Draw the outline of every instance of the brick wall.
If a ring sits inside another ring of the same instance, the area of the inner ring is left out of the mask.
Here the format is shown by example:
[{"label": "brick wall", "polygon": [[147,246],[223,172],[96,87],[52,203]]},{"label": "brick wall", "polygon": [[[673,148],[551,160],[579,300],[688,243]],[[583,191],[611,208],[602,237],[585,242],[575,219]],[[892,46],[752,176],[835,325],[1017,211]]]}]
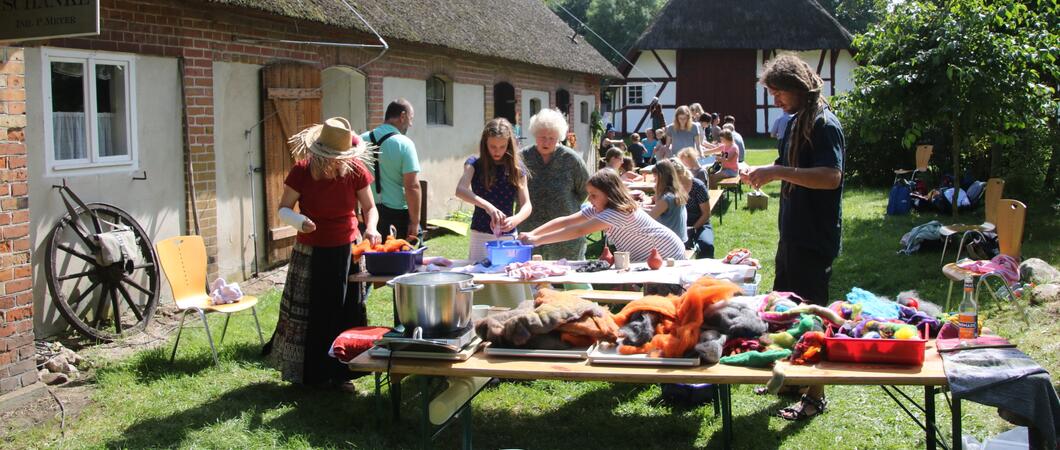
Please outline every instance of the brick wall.
[{"label": "brick wall", "polygon": [[[368,50],[292,44],[249,43],[235,38],[275,39],[375,43],[374,37],[342,29],[199,1],[143,0],[101,0],[101,35],[93,37],[39,41],[31,44],[184,58],[185,71],[183,78],[187,106],[188,144],[184,159],[192,162],[197,211],[210,262],[210,276],[216,275],[217,235],[217,213],[214,138],[213,61],[220,61],[263,65],[277,61],[303,61],[324,68],[335,65],[359,66],[378,55],[377,49]],[[437,46],[388,40],[392,48],[386,55],[365,68],[368,103],[368,124],[381,123],[387,99],[383,98],[383,77],[426,78],[433,74],[446,74],[453,82],[485,85],[485,120],[492,117],[493,105],[492,87],[503,80],[516,87],[517,112],[521,101],[521,89],[532,89],[553,92],[563,87],[573,95],[594,95],[598,93],[599,81],[597,77],[495,58],[484,57]],[[190,195],[186,199],[188,230],[193,230]]]},{"label": "brick wall", "polygon": [[26,126],[23,52],[20,48],[0,47],[0,58],[7,57],[0,60],[0,395],[37,382],[34,355],[33,315],[31,285],[28,193],[27,187],[26,150],[23,131]]}]

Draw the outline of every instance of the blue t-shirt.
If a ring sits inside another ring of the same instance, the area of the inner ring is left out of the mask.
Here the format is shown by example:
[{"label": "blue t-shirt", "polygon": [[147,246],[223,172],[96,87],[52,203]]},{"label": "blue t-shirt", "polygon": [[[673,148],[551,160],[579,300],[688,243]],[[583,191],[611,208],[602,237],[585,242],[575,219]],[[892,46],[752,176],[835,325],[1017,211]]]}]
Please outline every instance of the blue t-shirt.
[{"label": "blue t-shirt", "polygon": [[[477,156],[470,156],[464,164],[474,167],[476,173],[472,178],[471,185],[472,191],[508,216],[513,215],[518,191],[515,185],[510,182],[506,169],[503,165],[494,165],[494,178],[491,189],[487,189],[484,182],[484,169]],[[479,232],[491,234],[490,218],[484,209],[476,206],[472,218],[471,229]]]},{"label": "blue t-shirt", "polygon": [[361,139],[371,144],[370,135],[374,134],[377,140],[381,140],[385,136],[393,132],[398,132],[386,140],[378,150],[378,155],[375,163],[379,165],[379,179],[382,189],[382,193],[376,190],[373,183],[373,192],[376,203],[390,208],[399,210],[408,208],[404,187],[404,175],[420,171],[416,147],[410,138],[402,134],[393,126],[389,124],[382,124],[370,132],[361,135]]},{"label": "blue t-shirt", "polygon": [[[783,181],[779,213],[780,242],[833,258],[839,255],[841,245],[841,202],[844,182],[842,178],[836,189],[814,189],[793,185],[790,193],[786,193],[789,183]],[[842,172],[844,168],[845,140],[842,128],[837,118],[828,108],[818,113],[811,132],[812,147],[801,149],[797,162],[791,163],[787,161],[787,148],[791,134],[789,129],[780,145],[781,153],[775,164],[802,168],[825,167],[836,168]],[[791,125],[798,119],[796,115],[791,118]]]},{"label": "blue t-shirt", "polygon": [[651,158],[654,154],[654,150],[660,141],[656,140],[643,140],[642,143],[646,150],[644,157],[646,159]]},{"label": "blue t-shirt", "polygon": [[669,192],[657,197],[655,202],[666,202],[667,206],[667,210],[656,219],[662,224],[675,233],[682,242],[687,241],[687,234],[686,230],[687,224],[687,212],[685,207],[678,205],[674,194]]}]

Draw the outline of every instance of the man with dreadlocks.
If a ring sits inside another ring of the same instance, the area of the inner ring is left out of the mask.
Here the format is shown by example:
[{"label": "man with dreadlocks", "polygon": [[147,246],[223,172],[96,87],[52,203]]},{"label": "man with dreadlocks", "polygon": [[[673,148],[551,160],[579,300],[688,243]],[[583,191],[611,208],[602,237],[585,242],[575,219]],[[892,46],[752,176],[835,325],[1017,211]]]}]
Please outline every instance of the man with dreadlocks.
[{"label": "man with dreadlocks", "polygon": [[[845,141],[840,123],[821,94],[823,83],[819,75],[797,56],[786,53],[767,63],[759,80],[773,97],[775,105],[793,116],[779,145],[779,158],[771,165],[747,168],[741,176],[755,188],[776,180],[782,181],[779,217],[779,240],[776,256],[776,274],[773,290],[795,292],[807,302],[825,306],[829,300],[829,285],[832,263],[840,251],[841,231],[841,205]],[[781,410],[778,415],[789,420],[805,419],[824,411],[826,404],[823,386],[811,386],[797,403]]]}]

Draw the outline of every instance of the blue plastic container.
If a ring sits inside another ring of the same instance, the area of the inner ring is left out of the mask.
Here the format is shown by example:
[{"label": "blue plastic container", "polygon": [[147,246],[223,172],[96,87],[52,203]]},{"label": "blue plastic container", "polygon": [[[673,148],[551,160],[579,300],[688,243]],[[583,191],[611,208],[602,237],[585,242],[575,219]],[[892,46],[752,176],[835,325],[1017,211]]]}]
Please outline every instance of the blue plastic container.
[{"label": "blue plastic container", "polygon": [[506,265],[511,263],[520,262],[525,262],[531,260],[533,246],[524,244],[517,240],[498,240],[486,242],[486,252],[492,266]]},{"label": "blue plastic container", "polygon": [[366,270],[373,275],[399,275],[415,271],[417,266],[422,264],[423,254],[427,247],[422,247],[411,251],[389,252],[364,252]]}]

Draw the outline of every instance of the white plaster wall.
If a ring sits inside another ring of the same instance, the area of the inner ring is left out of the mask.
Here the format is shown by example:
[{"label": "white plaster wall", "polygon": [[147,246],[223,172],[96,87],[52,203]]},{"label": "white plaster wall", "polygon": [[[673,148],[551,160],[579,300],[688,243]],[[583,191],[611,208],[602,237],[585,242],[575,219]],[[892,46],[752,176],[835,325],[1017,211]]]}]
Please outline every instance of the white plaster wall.
[{"label": "white plaster wall", "polygon": [[[627,81],[623,84],[631,86],[643,86],[643,105],[650,104],[652,98],[657,96],[662,105],[673,105],[676,101],[677,82],[669,82],[663,89],[663,80],[669,77],[651,51],[642,51],[634,66],[628,75],[629,78],[650,78],[655,79],[655,83],[644,81]],[[637,124],[646,113],[646,109],[630,110],[626,113],[616,111],[613,115],[613,122],[618,130],[625,133],[641,132],[650,125],[650,119],[645,119],[639,130],[635,129]],[[676,75],[676,50],[655,50],[672,75]],[[671,122],[675,108],[671,107],[664,107],[663,112],[667,122]],[[625,127],[622,126],[623,114],[628,114]],[[620,95],[627,95],[624,89]],[[622,104],[618,100],[616,104]]]},{"label": "white plaster wall", "polygon": [[595,167],[596,152],[594,143],[591,140],[591,124],[581,122],[583,103],[584,101],[585,116],[591,120],[592,111],[595,109],[595,97],[590,95],[572,95],[574,107],[571,119],[573,129],[577,138],[577,145],[575,149],[582,157],[588,167]]},{"label": "white plaster wall", "polygon": [[[180,92],[177,59],[138,55],[135,60],[136,89],[134,98],[137,117],[139,170],[119,171],[102,174],[79,175],[72,173],[66,175],[66,183],[86,202],[106,202],[123,209],[138,221],[153,241],[181,234],[185,220],[184,201],[184,180]],[[43,72],[40,49],[27,47],[25,51],[26,67],[27,117],[26,138],[28,161],[32,254],[35,336],[44,337],[57,333],[65,327],[65,322],[52,304],[45,279],[44,261],[46,252],[44,242],[52,226],[65,210],[57,192],[51,186],[62,183],[62,178],[45,176],[43,97],[42,84]],[[171,294],[163,276],[160,286],[160,303],[171,302]],[[132,180],[146,169],[147,181]]]},{"label": "white plaster wall", "polygon": [[482,85],[453,83],[453,125],[426,125],[426,80],[386,77],[383,81],[383,97],[386,103],[402,96],[412,103],[415,113],[414,123],[407,134],[415,142],[421,167],[420,178],[428,181],[428,218],[443,218],[450,212],[460,208],[461,203],[455,196],[455,190],[463,169],[463,163],[469,155],[477,153],[478,140],[485,122],[485,91]]},{"label": "white plaster wall", "polygon": [[[846,50],[840,50],[835,69],[835,93],[838,94],[849,91],[855,87],[852,79],[853,69],[856,65],[850,52]],[[761,109],[756,109],[756,124],[755,129],[757,133],[768,134],[770,127],[781,112],[780,108],[770,107],[767,122],[765,110]],[[821,53],[827,50],[812,50],[806,51],[794,52],[812,68],[816,69],[820,61]],[[831,78],[830,55],[826,55],[820,74],[822,78]],[[756,73],[760,73],[763,69],[762,51],[757,51]],[[756,104],[761,101],[763,94],[763,86],[755,84],[755,94]],[[768,104],[772,105],[774,99],[766,93]],[[825,90],[826,97],[831,95],[830,88]],[[829,83],[826,79],[826,89]]]},{"label": "white plaster wall", "polygon": [[261,117],[260,78],[261,65],[215,62],[213,66],[215,151],[217,210],[218,267],[220,276],[230,281],[242,281],[254,274],[255,242],[257,246],[259,266],[264,263],[265,247],[264,190],[262,173],[250,174],[250,166],[261,167],[262,147],[262,127],[258,123]]},{"label": "white plaster wall", "polygon": [[520,116],[520,124],[522,135],[526,139],[522,141],[522,145],[533,145],[533,139],[528,132],[529,128],[530,120],[532,116],[530,112],[530,101],[535,98],[539,100],[542,109],[550,106],[549,97],[549,93],[545,91],[541,91],[526,89],[521,89],[521,99],[519,99],[521,113]]},{"label": "white plaster wall", "polygon": [[335,66],[325,69],[322,73],[322,117],[328,118],[337,116],[347,118],[355,130],[362,133],[366,127],[366,80],[364,75],[352,68],[343,66]]}]

